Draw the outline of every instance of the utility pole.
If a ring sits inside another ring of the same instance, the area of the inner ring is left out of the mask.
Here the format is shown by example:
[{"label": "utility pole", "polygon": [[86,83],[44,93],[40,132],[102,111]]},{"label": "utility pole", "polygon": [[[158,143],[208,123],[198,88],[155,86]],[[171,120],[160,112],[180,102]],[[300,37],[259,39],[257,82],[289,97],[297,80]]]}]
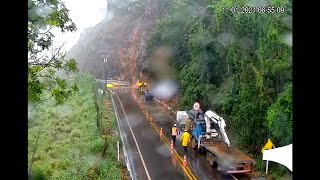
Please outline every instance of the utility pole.
[{"label": "utility pole", "polygon": [[107,60],[106,53],[100,53],[102,58],[103,58],[103,66],[102,64],[103,72],[103,80],[105,80],[105,68],[104,63],[107,63]]}]

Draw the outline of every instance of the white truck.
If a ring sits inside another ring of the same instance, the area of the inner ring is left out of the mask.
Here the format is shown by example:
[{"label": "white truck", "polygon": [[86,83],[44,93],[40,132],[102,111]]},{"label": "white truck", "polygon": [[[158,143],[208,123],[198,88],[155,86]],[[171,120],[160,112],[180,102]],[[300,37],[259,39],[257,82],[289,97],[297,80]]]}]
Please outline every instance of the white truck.
[{"label": "white truck", "polygon": [[214,111],[209,110],[201,114],[202,118],[197,118],[200,116],[193,116],[190,110],[189,113],[186,111],[177,111],[177,120],[181,128],[184,129],[186,119],[190,117],[194,122],[194,126],[191,131],[192,139],[191,143],[191,147],[202,152],[206,152],[207,160],[211,166],[217,166],[218,170],[228,173],[238,173],[251,174],[255,162],[253,159],[236,148],[230,146],[230,142],[228,138],[227,134],[225,130],[226,125],[225,120]]}]

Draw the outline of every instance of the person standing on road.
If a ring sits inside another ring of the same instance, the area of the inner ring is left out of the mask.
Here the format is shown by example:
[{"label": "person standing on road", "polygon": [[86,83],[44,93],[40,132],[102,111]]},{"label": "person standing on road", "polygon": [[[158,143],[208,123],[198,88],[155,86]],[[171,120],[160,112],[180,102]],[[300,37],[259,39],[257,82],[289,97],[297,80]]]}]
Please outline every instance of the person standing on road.
[{"label": "person standing on road", "polygon": [[175,123],[174,126],[172,128],[172,136],[173,144],[175,147],[176,137],[178,135],[178,131]]},{"label": "person standing on road", "polygon": [[182,145],[184,149],[184,152],[187,153],[187,146],[190,142],[191,140],[191,136],[188,132],[186,128],[185,131],[182,135],[181,137]]}]

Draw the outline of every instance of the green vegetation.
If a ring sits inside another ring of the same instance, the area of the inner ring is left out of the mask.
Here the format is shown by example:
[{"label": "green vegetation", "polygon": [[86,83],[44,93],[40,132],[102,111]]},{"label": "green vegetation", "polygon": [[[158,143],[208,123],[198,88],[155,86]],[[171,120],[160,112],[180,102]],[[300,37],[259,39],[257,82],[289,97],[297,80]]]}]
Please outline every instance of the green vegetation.
[{"label": "green vegetation", "polygon": [[47,99],[43,96],[45,91],[50,93],[49,98],[54,97],[57,103],[60,104],[76,91],[78,91],[78,88],[76,84],[67,84],[65,79],[58,77],[57,72],[72,73],[78,72],[77,63],[75,59],[65,60],[65,54],[62,50],[63,45],[57,47],[57,44],[53,44],[54,36],[51,32],[52,28],[57,28],[64,32],[73,32],[76,30],[76,26],[69,17],[69,10],[65,7],[63,3],[58,0],[42,1],[44,0],[28,0],[28,100],[39,103]]},{"label": "green vegetation", "polygon": [[116,122],[108,96],[102,96],[96,92],[98,85],[92,76],[76,74],[78,70],[76,59],[66,59],[66,53],[62,51],[63,45],[54,44],[54,35],[51,30],[56,27],[63,32],[72,32],[76,31],[76,26],[69,17],[69,11],[65,6],[63,2],[59,0],[44,1],[40,0],[28,0],[28,100],[32,110],[29,112],[28,121],[28,150],[29,173],[40,179],[121,179],[124,167],[123,163],[117,163],[116,158],[117,150],[116,146],[119,139],[116,134]]},{"label": "green vegetation", "polygon": [[29,170],[31,174],[41,179],[121,179],[121,170],[123,164],[117,162],[117,141],[120,139],[116,133],[116,122],[110,101],[109,95],[103,95],[96,93],[98,86],[93,77],[88,75],[79,75],[67,82],[79,84],[79,92],[72,96],[62,105],[57,105],[53,99],[45,102],[37,106],[34,110],[29,112],[28,129],[28,154]]},{"label": "green vegetation", "polygon": [[[290,21],[292,5],[291,1],[285,0],[281,1],[275,0],[269,1],[271,6],[284,7],[285,12],[272,14],[262,13],[232,13],[229,8],[252,5],[259,1],[233,0],[222,0],[212,1],[202,0],[198,1],[184,0],[166,1],[168,14],[156,22],[156,26],[148,43],[147,51],[149,56],[159,47],[168,47],[173,50],[171,64],[175,77],[180,81],[180,108],[189,109],[197,98],[204,105],[204,109],[212,108],[224,116],[227,122],[231,136],[232,144],[239,147],[257,158],[262,156],[260,150],[269,137],[277,147],[292,144],[292,72],[291,59],[292,53],[290,39],[286,38],[291,35],[291,26]],[[275,170],[274,178],[279,177],[283,172],[283,167],[281,171]],[[257,164],[256,168],[262,172],[265,168],[263,164]],[[272,163],[270,169],[280,169]]]}]

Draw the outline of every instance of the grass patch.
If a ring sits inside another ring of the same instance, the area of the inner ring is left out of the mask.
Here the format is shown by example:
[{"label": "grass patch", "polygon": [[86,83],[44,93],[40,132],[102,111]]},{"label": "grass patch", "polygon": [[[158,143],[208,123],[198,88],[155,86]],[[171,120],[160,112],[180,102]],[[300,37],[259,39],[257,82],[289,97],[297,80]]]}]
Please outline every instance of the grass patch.
[{"label": "grass patch", "polygon": [[264,161],[263,162],[262,157],[257,157],[259,158],[256,158],[255,172],[254,176],[257,177],[265,177],[266,179],[279,180],[283,180],[286,174],[290,174],[289,170],[283,165],[277,163],[272,161],[269,161],[268,170],[268,175],[265,174],[266,168],[266,161]]},{"label": "grass patch", "polygon": [[[98,85],[92,76],[88,75],[80,75],[71,80],[79,83],[79,93],[71,97],[62,105],[56,106],[53,100],[49,100],[37,106],[28,116],[28,158],[29,170],[32,175],[38,179],[117,179],[121,179],[121,170],[120,163],[117,162],[117,151],[116,144],[119,137],[113,133],[109,133],[107,141],[102,137],[102,129],[107,128],[111,132],[116,132],[116,122],[112,110],[112,106],[105,107],[105,103],[109,103],[106,95],[96,94]],[[98,128],[98,123],[97,119],[99,112],[105,118],[105,122],[101,122],[102,127]],[[108,147],[105,156],[101,156],[104,147]],[[92,169],[94,176],[89,176]],[[99,108],[97,112],[97,104]]]}]

